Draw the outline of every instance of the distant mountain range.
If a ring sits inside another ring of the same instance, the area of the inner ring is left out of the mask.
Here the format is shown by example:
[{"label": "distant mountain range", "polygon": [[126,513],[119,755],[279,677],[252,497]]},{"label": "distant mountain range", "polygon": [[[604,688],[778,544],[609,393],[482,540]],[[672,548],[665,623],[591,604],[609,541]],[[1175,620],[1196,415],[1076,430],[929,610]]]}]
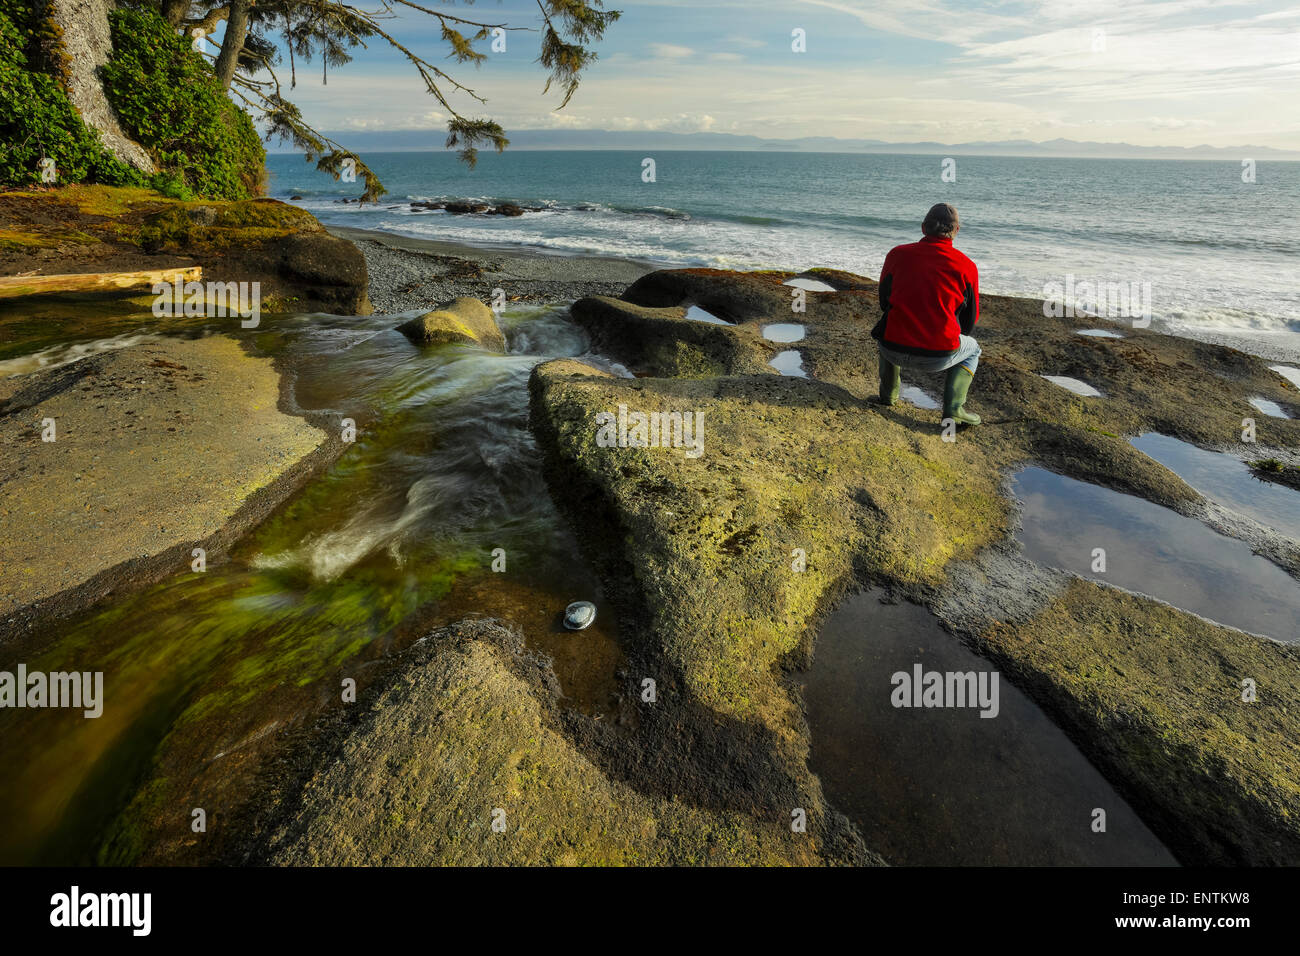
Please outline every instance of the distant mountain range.
[{"label": "distant mountain range", "polygon": [[[568,130],[507,130],[511,150],[571,150],[594,149],[654,150],[724,150],[940,154],[1099,158],[1200,159],[1238,160],[1246,158],[1300,161],[1300,151],[1257,146],[1217,147],[1202,145],[1190,147],[1137,146],[1125,143],[1108,143],[1057,139],[1041,142],[1026,140],[984,141],[950,144],[934,142],[892,142],[870,139],[843,139],[832,137],[805,137],[794,139],[771,139],[757,136],[706,132],[680,133],[653,131]],[[337,131],[326,134],[357,152],[414,151],[435,151],[444,149],[445,132],[437,129],[388,131]],[[272,152],[297,152],[290,149],[279,149]]]}]

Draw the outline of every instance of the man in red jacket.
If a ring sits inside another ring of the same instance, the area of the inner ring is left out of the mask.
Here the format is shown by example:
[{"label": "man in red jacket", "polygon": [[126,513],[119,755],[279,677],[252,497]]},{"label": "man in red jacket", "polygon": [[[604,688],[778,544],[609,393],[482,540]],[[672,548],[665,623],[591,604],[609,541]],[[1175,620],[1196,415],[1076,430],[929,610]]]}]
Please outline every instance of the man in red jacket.
[{"label": "man in red jacket", "polygon": [[883,315],[871,333],[879,341],[880,403],[893,406],[899,398],[902,365],[917,371],[947,371],[942,415],[958,424],[979,425],[980,418],[963,407],[982,350],[971,334],[978,320],[978,271],[973,261],[952,246],[960,225],[956,209],[947,203],[933,205],[922,224],[923,238],[917,242],[894,247],[887,255],[880,278],[879,295]]}]

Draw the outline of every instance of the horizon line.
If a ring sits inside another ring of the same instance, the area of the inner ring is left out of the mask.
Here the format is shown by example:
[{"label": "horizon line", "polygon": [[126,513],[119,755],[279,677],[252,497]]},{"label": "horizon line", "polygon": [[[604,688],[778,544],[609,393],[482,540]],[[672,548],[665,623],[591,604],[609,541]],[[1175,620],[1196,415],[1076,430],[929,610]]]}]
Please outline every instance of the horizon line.
[{"label": "horizon line", "polygon": [[[1063,137],[1047,140],[979,140],[950,143],[935,141],[896,141],[828,136],[810,136],[790,138],[771,138],[749,133],[716,132],[704,130],[686,132],[663,130],[614,130],[592,127],[571,129],[523,128],[507,133],[507,137],[542,134],[561,140],[565,137],[593,134],[625,138],[634,137],[676,139],[710,137],[759,142],[731,145],[713,144],[712,151],[794,152],[838,154],[872,152],[895,152],[901,155],[923,155],[932,150],[987,149],[1008,148],[1008,153],[987,154],[1023,158],[1149,158],[1130,155],[1102,156],[1108,148],[1120,154],[1132,151],[1143,153],[1239,153],[1238,159],[1252,158],[1251,153],[1265,153],[1275,161],[1300,161],[1300,150],[1253,144],[1218,146],[1202,143],[1191,146],[1141,145],[1120,141],[1076,140]],[[380,137],[443,136],[446,130],[432,127],[421,129],[323,130],[323,134],[344,144],[349,140]],[[568,151],[630,148],[615,143],[549,144],[508,144],[507,149],[517,151]],[[431,143],[372,150],[400,152],[416,151],[439,152],[456,150]],[[290,148],[267,148],[268,154],[302,154],[302,149]],[[1056,155],[1019,156],[1018,149],[1054,151]],[[796,144],[826,141],[825,148],[801,148]],[[671,146],[667,144],[653,148],[691,150],[690,144]],[[1085,155],[1071,155],[1071,147],[1081,147]],[[834,149],[836,143],[845,144],[843,149]],[[1166,158],[1194,158],[1174,156]]]}]

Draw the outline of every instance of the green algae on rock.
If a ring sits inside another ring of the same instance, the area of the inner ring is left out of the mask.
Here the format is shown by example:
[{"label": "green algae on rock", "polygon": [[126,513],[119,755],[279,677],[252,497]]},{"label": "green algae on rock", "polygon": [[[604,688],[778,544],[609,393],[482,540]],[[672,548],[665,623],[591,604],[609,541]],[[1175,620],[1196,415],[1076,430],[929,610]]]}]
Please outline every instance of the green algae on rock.
[{"label": "green algae on rock", "polygon": [[751,329],[735,330],[688,320],[685,308],[676,305],[662,308],[640,306],[618,299],[599,296],[580,299],[571,308],[572,317],[590,334],[594,348],[657,375],[684,378],[701,378],[736,372],[759,374],[767,373],[765,354],[769,351]]},{"label": "green algae on rock", "polygon": [[[1295,692],[1284,679],[1276,706],[1256,717],[1234,714],[1231,732],[1185,736],[1179,748],[1165,746],[1172,726],[1214,726],[1224,704],[1222,674],[1275,674],[1294,652],[1115,588],[1074,610],[1082,636],[1062,641],[1049,609],[1086,586],[1003,554],[1013,516],[1003,480],[1010,469],[1032,462],[1209,520],[1207,502],[1181,479],[1128,445],[1122,437],[1153,429],[1216,448],[1238,440],[1249,397],[1280,389],[1263,361],[1228,349],[1135,329],[1123,341],[1080,338],[1072,321],[1045,318],[1037,301],[985,296],[979,334],[986,351],[972,395],[989,426],[943,442],[936,411],[873,406],[875,350],[868,333],[878,313],[871,279],[817,274],[841,292],[808,292],[795,308],[787,274],[677,270],[646,275],[619,300],[583,300],[573,312],[611,356],[648,378],[616,379],[576,362],[551,362],[533,371],[533,422],[561,508],[588,530],[587,544],[632,627],[629,655],[680,674],[683,703],[762,729],[773,774],[806,786],[807,730],[783,666],[807,654],[820,613],[851,580],[884,584],[931,606],[965,588],[986,597],[988,580],[1001,580],[1000,614],[940,613],[961,638],[990,654],[1073,733],[1106,733],[1116,721],[1127,733],[1089,747],[1122,791],[1184,862],[1296,861],[1299,808],[1287,779],[1300,781],[1300,757],[1288,746],[1271,755],[1251,744],[1252,720],[1276,721],[1296,739],[1300,716],[1280,703]],[[622,404],[629,408],[705,412],[709,426],[706,453],[694,462],[666,447],[599,448],[594,440],[596,415]],[[793,310],[808,332],[800,346],[815,379],[802,382],[754,372],[756,323],[789,320]],[[1046,679],[1074,668],[1082,649],[1109,656],[1137,655],[1128,666],[1148,668],[1097,697],[1068,680]],[[1186,688],[1174,719],[1125,721],[1134,708],[1163,709],[1162,673],[1149,656],[1176,648]],[[1259,424],[1259,442],[1294,457],[1300,430],[1292,420]],[[1040,378],[1060,371],[1097,383],[1107,397],[1084,401]],[[717,374],[675,362],[668,343],[673,333],[708,356]],[[1207,764],[1258,769],[1260,787],[1201,771]],[[1275,542],[1266,554],[1294,576],[1300,576],[1300,549]],[[686,322],[681,307],[692,302],[737,324],[729,327]],[[989,634],[1013,626],[1033,648],[997,651]],[[1103,625],[1119,604],[1126,610],[1123,629]],[[1214,833],[1223,812],[1234,821],[1227,841]],[[1160,630],[1160,642],[1135,651],[1146,629]]]},{"label": "green algae on rock", "polygon": [[434,345],[458,342],[473,344],[498,353],[505,353],[505,340],[491,310],[480,301],[470,298],[457,298],[445,306],[412,319],[398,326],[398,330],[419,345]]},{"label": "green algae on rock", "polygon": [[[582,523],[599,567],[616,570],[606,589],[626,601],[624,643],[644,674],[656,675],[662,690],[655,711],[661,733],[694,734],[721,721],[732,728],[726,738],[709,742],[728,767],[750,766],[765,790],[800,801],[821,790],[807,768],[807,733],[802,711],[780,666],[802,651],[806,636],[861,553],[908,581],[934,582],[951,556],[967,556],[1004,529],[1007,504],[998,496],[996,479],[978,467],[955,468],[936,442],[917,447],[909,430],[896,422],[860,414],[857,402],[836,387],[768,374],[687,380],[613,378],[580,363],[565,360],[538,366],[532,380],[534,430],[547,454],[560,507]],[[594,440],[596,414],[621,405],[647,411],[695,411],[708,421],[704,456],[695,462],[675,448],[600,448]],[[954,457],[980,459],[978,448],[968,444],[949,449]],[[948,507],[953,497],[982,523],[964,519]],[[742,789],[719,797],[740,802],[752,798]]]},{"label": "green algae on rock", "polygon": [[558,689],[548,661],[525,651],[519,631],[494,620],[467,621],[430,633],[408,652],[400,670],[349,720],[340,720],[329,736],[330,761],[321,761],[300,787],[285,790],[264,862],[282,865],[664,865],[807,864],[820,862],[821,845],[815,834],[795,832],[782,818],[757,819],[742,810],[693,806],[689,801],[646,795],[610,773],[585,751],[580,732],[564,725],[557,705]]}]

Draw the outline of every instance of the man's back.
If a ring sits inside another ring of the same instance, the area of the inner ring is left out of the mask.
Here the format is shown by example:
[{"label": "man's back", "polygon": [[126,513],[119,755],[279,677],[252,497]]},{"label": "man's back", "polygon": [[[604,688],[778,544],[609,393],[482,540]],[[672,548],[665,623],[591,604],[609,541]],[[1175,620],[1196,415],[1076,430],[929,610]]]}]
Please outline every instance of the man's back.
[{"label": "man's back", "polygon": [[969,334],[978,320],[978,271],[973,261],[954,247],[950,238],[926,236],[919,241],[894,247],[887,255],[880,279],[880,299],[884,318],[872,333],[893,350],[918,355],[940,355],[958,350],[961,333]]}]

